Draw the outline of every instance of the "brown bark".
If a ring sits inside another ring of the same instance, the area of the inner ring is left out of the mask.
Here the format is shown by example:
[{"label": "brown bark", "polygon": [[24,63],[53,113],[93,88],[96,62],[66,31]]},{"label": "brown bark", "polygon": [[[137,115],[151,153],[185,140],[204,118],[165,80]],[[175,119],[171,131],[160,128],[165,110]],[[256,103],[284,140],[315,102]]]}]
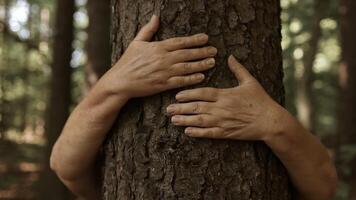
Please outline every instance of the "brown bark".
[{"label": "brown bark", "polygon": [[[340,95],[341,99],[339,115],[338,133],[340,140],[339,146],[341,145],[345,145],[356,146],[356,130],[355,126],[356,122],[356,94],[355,90],[356,86],[356,42],[355,38],[356,32],[356,27],[354,24],[356,20],[356,15],[355,11],[356,7],[356,1],[352,0],[340,0],[341,39],[342,53],[342,66],[345,71],[345,75],[341,81],[341,90]],[[350,187],[350,199],[356,199],[356,158],[353,158],[348,165],[352,171],[351,175],[343,177]]]},{"label": "brown bark", "polygon": [[86,66],[86,75],[87,85],[90,89],[96,82],[110,67],[110,12],[110,0],[88,0],[87,7],[89,19],[89,26],[87,31],[88,33],[87,48],[88,62]]},{"label": "brown bark", "polygon": [[[185,136],[182,129],[172,126],[165,114],[165,108],[174,101],[174,96],[177,91],[171,91],[156,96],[130,101],[123,110],[118,120],[114,126],[105,146],[105,161],[103,179],[103,195],[105,200],[124,199],[143,199],[147,200],[166,199],[237,199],[241,200],[254,199],[274,200],[285,199],[291,199],[291,190],[286,172],[282,165],[266,146],[259,142],[245,142],[203,139],[195,139]],[[280,12],[279,1],[239,0],[228,1],[204,0],[185,1],[177,0],[112,0],[113,14],[112,23],[113,63],[121,55],[142,25],[147,22],[153,13],[161,16],[161,27],[156,37],[157,41],[177,36],[184,36],[202,32],[209,34],[210,44],[220,49],[217,58],[217,68],[207,73],[208,80],[200,86],[229,87],[236,85],[236,81],[229,70],[226,63],[229,54],[234,54],[261,83],[271,96],[279,103],[284,104],[284,94],[281,49],[280,20],[279,16]]]},{"label": "brown bark", "polygon": [[59,136],[69,114],[69,109],[71,101],[71,90],[70,86],[71,78],[71,68],[70,64],[72,51],[73,31],[73,16],[75,8],[74,0],[62,0],[57,1],[55,29],[54,37],[53,52],[52,75],[50,85],[50,93],[49,102],[47,108],[47,112],[45,129],[47,140],[47,149],[45,154],[44,171],[41,178],[40,199],[64,200],[69,198],[69,193],[67,190],[54,173],[49,169],[49,157],[53,145]]}]

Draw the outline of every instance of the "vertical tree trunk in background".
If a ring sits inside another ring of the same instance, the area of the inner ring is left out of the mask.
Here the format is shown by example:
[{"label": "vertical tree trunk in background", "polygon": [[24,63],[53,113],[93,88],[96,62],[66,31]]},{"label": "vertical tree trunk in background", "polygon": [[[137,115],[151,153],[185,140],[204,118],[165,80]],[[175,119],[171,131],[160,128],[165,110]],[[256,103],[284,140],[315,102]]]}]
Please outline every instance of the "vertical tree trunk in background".
[{"label": "vertical tree trunk in background", "polygon": [[87,7],[89,19],[88,35],[87,46],[87,52],[88,62],[86,66],[86,75],[87,87],[91,88],[96,82],[110,67],[110,19],[111,13],[110,4],[110,0],[88,0]]},{"label": "vertical tree trunk in background", "polygon": [[[1,63],[0,68],[0,139],[4,139],[8,126],[8,121],[7,116],[9,112],[9,108],[8,103],[9,103],[6,98],[6,93],[5,82],[6,78],[5,74],[6,66],[9,62],[8,55],[7,51],[2,51],[0,63]],[[5,32],[9,20],[9,16],[10,0],[3,0],[1,3],[4,11],[3,15],[3,19],[1,19],[4,23],[1,31],[2,33],[1,37],[2,41],[2,42],[1,46],[5,49],[9,48],[7,47],[8,43],[7,42],[8,38],[6,33]]]},{"label": "vertical tree trunk in background", "polygon": [[[356,147],[356,126],[355,128],[356,120],[356,91],[356,42],[355,38],[356,32],[356,28],[355,24],[356,18],[356,1],[352,0],[340,0],[341,32],[342,60],[342,68],[345,73],[341,82],[341,91],[340,95],[341,97],[338,130],[339,137],[341,138],[340,145],[347,145],[351,147]],[[350,187],[350,200],[356,200],[356,157],[348,165],[352,171],[351,175],[346,177],[346,181]]]},{"label": "vertical tree trunk in background", "polygon": [[45,129],[47,140],[47,149],[45,157],[44,170],[43,176],[41,178],[40,199],[47,200],[49,199],[54,200],[64,200],[69,198],[69,193],[67,190],[54,173],[49,169],[49,158],[51,151],[53,145],[59,136],[69,114],[69,110],[71,99],[71,90],[70,86],[71,78],[71,68],[70,64],[72,51],[73,31],[73,16],[75,8],[74,0],[57,0],[56,16],[54,37],[53,52],[52,75],[50,85],[50,92],[49,103],[48,103]]},{"label": "vertical tree trunk in background", "polygon": [[311,37],[304,53],[303,64],[303,71],[299,78],[297,77],[298,81],[297,94],[296,100],[298,117],[299,121],[307,128],[315,134],[316,117],[315,112],[315,104],[313,94],[313,84],[315,79],[315,75],[313,70],[314,64],[319,48],[319,42],[322,36],[322,32],[320,24],[321,20],[325,18],[327,13],[326,12],[329,4],[329,0],[314,0],[314,15],[311,19],[311,27],[310,31],[311,33]]},{"label": "vertical tree trunk in background", "polygon": [[[123,110],[118,120],[114,126],[105,146],[105,165],[103,177],[103,194],[105,200],[128,199],[132,200],[181,199],[207,199],[218,200],[222,199],[243,200],[257,199],[272,200],[291,199],[290,187],[286,171],[278,160],[264,144],[260,143],[188,138],[183,134],[183,129],[172,126],[168,118],[165,114],[165,108],[174,101],[175,90],[151,97],[132,100]],[[155,39],[161,40],[177,36],[184,36],[204,32],[210,35],[210,44],[218,48],[219,52],[216,69],[207,73],[208,80],[200,86],[229,87],[236,85],[236,81],[227,67],[227,58],[229,54],[234,54],[262,84],[271,96],[280,103],[284,103],[284,94],[281,51],[280,16],[279,1],[275,0],[268,1],[252,0],[195,0],[191,1],[173,0],[112,0],[113,11],[112,32],[113,54],[112,60],[114,63],[127,47],[137,32],[149,19],[153,13],[161,16],[161,27]]]}]

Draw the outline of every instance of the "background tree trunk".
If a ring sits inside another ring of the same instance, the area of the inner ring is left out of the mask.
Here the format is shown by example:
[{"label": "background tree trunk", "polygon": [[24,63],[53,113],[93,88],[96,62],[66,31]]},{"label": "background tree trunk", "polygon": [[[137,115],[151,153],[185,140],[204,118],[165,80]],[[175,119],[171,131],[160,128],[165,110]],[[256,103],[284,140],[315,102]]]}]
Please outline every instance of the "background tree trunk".
[{"label": "background tree trunk", "polygon": [[[103,177],[103,191],[104,199],[143,199],[147,200],[166,199],[231,199],[248,200],[252,199],[277,200],[291,199],[291,190],[286,171],[278,160],[262,142],[243,142],[205,139],[193,139],[185,136],[182,128],[173,127],[165,113],[165,108],[174,101],[174,96],[177,91],[172,91],[152,97],[132,100],[123,110],[118,120],[114,126],[105,146],[105,167]],[[226,1],[222,0],[195,0],[191,1],[171,0],[112,0],[113,14],[112,23],[113,63],[117,60],[132,40],[137,32],[149,19],[153,13],[161,16],[161,27],[156,37],[157,41],[177,36],[184,36],[204,32],[210,34],[210,44],[218,48],[217,65],[216,69],[207,73],[207,81],[199,86],[228,87],[235,86],[237,82],[227,67],[227,58],[229,54],[234,54],[262,84],[271,96],[279,103],[284,104],[284,93],[282,68],[279,1],[239,0]]]},{"label": "background tree trunk", "polygon": [[[356,1],[352,0],[340,0],[341,32],[342,61],[341,69],[341,86],[340,95],[341,99],[339,115],[338,133],[340,140],[340,145],[355,148],[356,144],[356,131],[355,127],[356,119],[356,94],[355,90],[356,86],[356,42],[355,38],[356,32],[356,28],[354,24],[356,20],[356,12],[353,11],[356,9]],[[347,165],[352,170],[351,175],[343,175],[344,180],[349,184],[350,190],[350,200],[356,200],[356,158],[353,156]]]},{"label": "background tree trunk", "polygon": [[50,170],[49,165],[49,159],[52,147],[60,134],[67,119],[69,114],[69,109],[71,101],[71,90],[70,86],[71,78],[71,68],[70,64],[72,52],[73,32],[74,32],[73,21],[73,16],[75,9],[74,0],[59,0],[57,3],[53,50],[52,77],[51,75],[49,105],[48,103],[45,130],[47,141],[47,148],[45,153],[44,168],[41,179],[40,199],[49,200],[47,199],[56,200],[64,200],[69,198],[70,194],[64,185],[60,182],[55,173]]},{"label": "background tree trunk", "polygon": [[305,49],[303,61],[302,63],[303,71],[297,79],[298,84],[296,101],[297,107],[298,118],[301,123],[308,129],[312,132],[315,133],[316,118],[315,113],[315,105],[313,93],[313,85],[315,78],[314,69],[314,64],[319,48],[319,42],[322,36],[322,32],[321,28],[320,23],[327,15],[327,10],[329,2],[328,0],[314,0],[314,15],[311,21],[311,36]]},{"label": "background tree trunk", "polygon": [[110,51],[111,53],[110,44],[110,8],[110,0],[88,0],[87,7],[89,19],[89,25],[87,33],[88,33],[87,48],[88,62],[86,66],[86,71],[87,89],[91,88],[96,82],[110,67]]}]

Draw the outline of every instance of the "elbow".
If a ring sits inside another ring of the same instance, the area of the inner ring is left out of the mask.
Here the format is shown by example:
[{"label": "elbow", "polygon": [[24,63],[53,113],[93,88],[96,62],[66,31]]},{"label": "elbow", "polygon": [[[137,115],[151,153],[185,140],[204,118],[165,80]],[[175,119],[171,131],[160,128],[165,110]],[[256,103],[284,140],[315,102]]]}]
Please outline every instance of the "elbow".
[{"label": "elbow", "polygon": [[55,150],[55,146],[52,150],[50,157],[50,161],[49,166],[50,164],[50,169],[53,171],[57,174],[58,170],[59,172],[59,167],[57,157]]},{"label": "elbow", "polygon": [[67,168],[61,163],[63,163],[60,158],[62,156],[57,152],[59,152],[56,147],[57,146],[54,146],[50,158],[50,164],[49,162],[50,168],[57,176],[62,182],[67,182],[73,179],[73,175],[69,174]]},{"label": "elbow", "polygon": [[324,187],[320,187],[321,191],[320,191],[317,199],[324,200],[329,200],[333,198],[336,195],[338,183],[338,176],[335,168],[334,165],[330,164],[329,164],[324,167],[324,178],[323,176]]},{"label": "elbow", "polygon": [[325,198],[323,199],[331,199],[336,195],[338,183],[338,176],[335,168],[332,164],[332,166],[330,166],[326,173],[326,180],[328,185],[327,185],[325,193]]},{"label": "elbow", "polygon": [[321,172],[318,176],[318,181],[313,183],[314,186],[309,186],[306,190],[302,191],[300,189],[299,193],[299,197],[301,197],[297,199],[308,200],[331,200],[336,195],[338,182],[338,178],[336,170],[333,164],[327,164],[319,168],[319,172]]}]

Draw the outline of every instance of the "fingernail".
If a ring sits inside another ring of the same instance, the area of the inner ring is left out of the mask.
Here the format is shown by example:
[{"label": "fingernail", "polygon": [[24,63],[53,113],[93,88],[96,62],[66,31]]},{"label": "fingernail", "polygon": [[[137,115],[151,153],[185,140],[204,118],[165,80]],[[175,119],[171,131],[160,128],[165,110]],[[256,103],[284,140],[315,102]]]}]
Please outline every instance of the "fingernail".
[{"label": "fingernail", "polygon": [[156,14],[153,14],[151,18],[151,21],[158,17]]},{"label": "fingernail", "polygon": [[175,107],[171,105],[167,107],[167,113],[172,114],[174,112],[175,108]]},{"label": "fingernail", "polygon": [[176,98],[177,100],[182,98],[183,95],[180,93],[179,92],[176,96]]},{"label": "fingernail", "polygon": [[214,47],[210,47],[208,50],[209,54],[214,55],[216,55],[217,51],[218,50]]},{"label": "fingernail", "polygon": [[213,58],[209,59],[208,58],[207,64],[210,66],[214,66],[215,64],[215,59]]},{"label": "fingernail", "polygon": [[203,74],[198,74],[197,77],[198,80],[202,80],[205,79],[205,75]]},{"label": "fingernail", "polygon": [[186,128],[184,132],[184,133],[188,135],[190,133],[190,129],[188,128]]},{"label": "fingernail", "polygon": [[171,118],[171,121],[176,124],[177,123],[179,122],[179,117],[175,116]]},{"label": "fingernail", "polygon": [[200,41],[204,41],[208,40],[208,35],[204,34],[198,34],[198,36],[197,36]]}]

